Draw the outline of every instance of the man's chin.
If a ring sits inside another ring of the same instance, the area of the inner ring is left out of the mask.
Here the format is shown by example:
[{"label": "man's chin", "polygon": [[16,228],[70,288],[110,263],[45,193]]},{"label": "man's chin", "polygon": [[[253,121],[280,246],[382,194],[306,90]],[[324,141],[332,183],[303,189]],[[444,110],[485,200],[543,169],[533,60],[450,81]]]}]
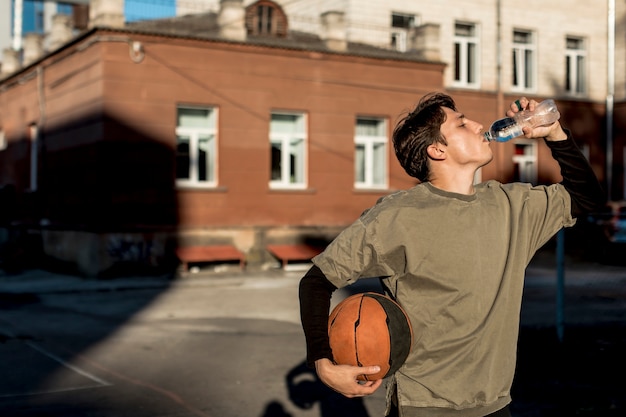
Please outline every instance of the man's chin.
[{"label": "man's chin", "polygon": [[493,154],[491,154],[491,156],[479,167],[481,168],[487,165],[491,162],[492,162],[494,158]]}]

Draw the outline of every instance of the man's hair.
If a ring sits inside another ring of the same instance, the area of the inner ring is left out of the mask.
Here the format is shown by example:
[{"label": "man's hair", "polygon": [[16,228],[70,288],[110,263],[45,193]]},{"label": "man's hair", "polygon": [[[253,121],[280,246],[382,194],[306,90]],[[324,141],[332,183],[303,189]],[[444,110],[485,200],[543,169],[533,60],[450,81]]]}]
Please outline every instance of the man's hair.
[{"label": "man's hair", "polygon": [[430,93],[422,98],[414,110],[409,113],[398,123],[393,132],[393,143],[396,156],[401,165],[409,175],[423,182],[429,180],[430,174],[429,158],[427,152],[428,147],[435,143],[447,144],[446,140],[441,133],[440,128],[447,118],[443,106],[457,111],[454,100],[448,95],[441,93]]}]

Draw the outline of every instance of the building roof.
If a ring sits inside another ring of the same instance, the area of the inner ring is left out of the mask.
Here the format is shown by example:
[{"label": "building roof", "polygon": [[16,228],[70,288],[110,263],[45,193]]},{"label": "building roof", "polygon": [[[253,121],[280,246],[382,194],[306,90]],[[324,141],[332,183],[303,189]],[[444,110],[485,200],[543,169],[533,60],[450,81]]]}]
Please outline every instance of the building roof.
[{"label": "building roof", "polygon": [[341,51],[328,47],[324,39],[318,34],[292,30],[287,30],[286,36],[261,35],[248,33],[245,40],[238,40],[230,39],[221,35],[218,26],[218,14],[214,12],[201,13],[151,20],[128,22],[123,27],[105,26],[95,26],[81,32],[68,41],[65,45],[51,51],[44,51],[38,59],[20,67],[17,71],[7,74],[0,74],[0,83],[5,81],[36,65],[43,60],[63,49],[89,37],[94,33],[102,30],[120,33],[179,38],[252,45],[289,50],[310,51],[340,55],[410,62],[421,62],[433,64],[444,64],[440,62],[427,59],[418,51],[403,52],[359,42],[346,41],[346,49]]},{"label": "building roof", "polygon": [[383,59],[424,62],[432,62],[425,59],[416,51],[402,52],[391,49],[374,46],[369,44],[347,41],[347,48],[345,52],[341,52],[328,48],[323,40],[318,34],[289,30],[286,37],[270,36],[248,34],[245,41],[236,41],[220,36],[217,24],[217,14],[212,12],[151,20],[131,22],[126,24],[123,30],[135,33],[185,38],[189,38],[240,43],[277,48],[299,50],[303,50],[359,56]]}]

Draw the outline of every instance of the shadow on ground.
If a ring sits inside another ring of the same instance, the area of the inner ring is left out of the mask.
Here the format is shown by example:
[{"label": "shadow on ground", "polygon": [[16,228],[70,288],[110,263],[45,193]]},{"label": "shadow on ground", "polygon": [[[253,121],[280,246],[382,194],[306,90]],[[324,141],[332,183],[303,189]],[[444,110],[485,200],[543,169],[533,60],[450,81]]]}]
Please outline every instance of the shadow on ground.
[{"label": "shadow on ground", "polygon": [[514,417],[619,417],[626,415],[626,334],[626,323],[611,325],[602,325],[567,327],[564,333],[563,341],[559,341],[554,328],[522,328],[520,333],[517,373],[513,388],[513,401],[512,412]]}]

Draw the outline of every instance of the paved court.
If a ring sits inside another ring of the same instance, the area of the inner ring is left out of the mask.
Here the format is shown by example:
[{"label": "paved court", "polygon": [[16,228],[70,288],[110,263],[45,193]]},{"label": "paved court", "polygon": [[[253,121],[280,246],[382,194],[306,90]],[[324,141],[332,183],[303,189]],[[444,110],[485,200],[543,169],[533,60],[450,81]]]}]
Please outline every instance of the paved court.
[{"label": "paved court", "polygon": [[[24,274],[0,278],[0,414],[18,417],[48,416],[155,417],[217,416],[222,417],[324,417],[339,416],[372,417],[381,415],[384,405],[383,390],[364,400],[348,401],[322,386],[304,365],[304,340],[299,323],[297,287],[302,271],[271,271],[263,273],[189,274],[175,280],[159,277],[124,278],[109,280],[91,280],[30,270]],[[606,379],[607,372],[624,375],[626,368],[623,352],[626,348],[626,268],[582,265],[566,270],[564,342],[557,342],[555,328],[555,270],[546,262],[530,267],[523,310],[518,377],[514,393],[514,417],[567,416],[613,417],[626,415],[626,383]],[[377,290],[376,280],[369,280],[336,295],[335,302],[354,291]]]}]

